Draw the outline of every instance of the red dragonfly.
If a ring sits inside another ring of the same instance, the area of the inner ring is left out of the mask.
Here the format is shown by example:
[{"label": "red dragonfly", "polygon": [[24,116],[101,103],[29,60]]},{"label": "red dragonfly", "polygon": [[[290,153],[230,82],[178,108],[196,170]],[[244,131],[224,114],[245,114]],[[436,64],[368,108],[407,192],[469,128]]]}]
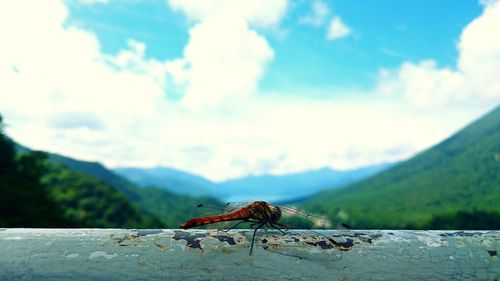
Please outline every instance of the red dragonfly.
[{"label": "red dragonfly", "polygon": [[[309,214],[303,213],[290,207],[274,205],[264,201],[253,201],[242,206],[236,207],[228,203],[224,208],[225,212],[221,214],[213,216],[194,218],[179,226],[183,229],[188,229],[193,227],[207,225],[222,222],[238,221],[237,223],[226,230],[232,229],[243,223],[251,223],[250,227],[254,229],[252,239],[250,251],[250,255],[252,254],[255,237],[257,230],[263,227],[270,227],[276,229],[285,234],[282,228],[289,229],[288,226],[280,222],[283,215],[299,216],[310,221],[314,222],[315,226],[326,227],[331,227],[331,222],[329,219]],[[199,207],[203,207],[203,203],[197,206]],[[343,226],[348,228],[347,225],[342,224]]]}]

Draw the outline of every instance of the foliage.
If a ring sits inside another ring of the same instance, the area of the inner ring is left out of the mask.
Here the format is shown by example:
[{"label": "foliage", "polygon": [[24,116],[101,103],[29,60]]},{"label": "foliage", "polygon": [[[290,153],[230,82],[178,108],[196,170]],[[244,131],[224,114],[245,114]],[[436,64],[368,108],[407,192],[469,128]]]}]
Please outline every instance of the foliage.
[{"label": "foliage", "polygon": [[483,224],[464,224],[462,219],[470,217],[478,218],[485,214],[491,217],[500,212],[500,150],[500,107],[493,111],[438,145],[378,175],[335,191],[320,194],[303,203],[306,208],[315,212],[327,214],[331,217],[343,219],[355,228],[415,228],[419,229],[432,228],[488,228],[497,225],[492,221],[490,226]]},{"label": "foliage", "polygon": [[81,161],[60,155],[50,153],[49,157],[52,161],[68,167],[73,170],[94,178],[111,186],[123,193],[128,198],[140,208],[141,212],[155,215],[161,222],[161,227],[177,228],[182,223],[189,219],[193,216],[193,210],[199,203],[212,204],[221,204],[216,199],[209,197],[195,197],[175,194],[167,190],[154,187],[140,187],[120,176],[98,163]]},{"label": "foliage", "polygon": [[16,146],[3,132],[2,118],[0,117],[0,227],[152,227],[164,227],[163,223],[154,216],[146,212],[141,212],[124,194],[113,187],[90,176],[73,171],[63,166],[48,161],[46,153],[38,152],[23,148],[20,153],[16,153]]},{"label": "foliage", "polygon": [[44,153],[36,152],[21,155],[17,157],[15,152],[14,145],[5,135],[3,131],[2,119],[0,115],[0,227],[58,227],[72,225],[71,222],[66,220],[61,214],[60,208],[50,199],[46,190],[41,187],[40,178],[45,171],[44,161],[46,157]]},{"label": "foliage", "polygon": [[57,204],[63,208],[64,217],[74,222],[80,227],[98,227],[127,228],[150,228],[163,226],[157,218],[147,213],[141,213],[138,207],[133,204],[125,195],[114,188],[94,178],[53,163],[48,163],[48,172],[42,177],[42,182],[49,192],[50,196]]},{"label": "foliage", "polygon": [[496,230],[500,229],[500,212],[489,212],[474,210],[472,211],[461,211],[454,213],[439,215],[433,217],[429,224],[429,229],[466,229],[479,230],[477,229],[486,230]]},{"label": "foliage", "polygon": [[168,191],[154,187],[147,187],[135,190],[137,191],[138,199],[135,201],[146,210],[158,216],[165,225],[169,228],[178,228],[180,224],[192,218],[195,213],[196,206],[201,203],[206,204],[220,205],[221,203],[217,200],[211,197],[193,197],[191,196],[174,194]]}]

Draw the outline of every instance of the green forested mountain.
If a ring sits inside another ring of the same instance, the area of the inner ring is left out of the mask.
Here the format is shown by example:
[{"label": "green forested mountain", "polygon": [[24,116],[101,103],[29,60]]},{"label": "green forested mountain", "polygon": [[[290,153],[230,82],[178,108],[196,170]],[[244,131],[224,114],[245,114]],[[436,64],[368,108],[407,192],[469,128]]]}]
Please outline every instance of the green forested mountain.
[{"label": "green forested mountain", "polygon": [[68,157],[56,154],[49,154],[49,159],[54,162],[58,163],[80,173],[97,179],[109,185],[122,192],[145,213],[149,213],[155,215],[160,219],[162,227],[176,228],[182,223],[190,218],[193,214],[194,207],[201,203],[218,205],[216,204],[222,204],[214,198],[206,196],[201,197],[175,194],[167,190],[154,187],[140,187],[108,169],[99,163],[76,160]]},{"label": "green forested mountain", "polygon": [[3,133],[0,121],[0,227],[158,227],[163,226],[159,219],[149,213],[143,212],[122,193],[111,186],[90,176],[75,171],[47,160],[47,154],[23,149],[22,152],[16,153],[15,144],[7,137]]},{"label": "green forested mountain", "polygon": [[123,193],[111,186],[95,178],[54,163],[46,162],[47,172],[41,177],[41,182],[48,192],[50,198],[59,206],[64,217],[79,227],[101,227],[124,228],[152,228],[164,226],[157,217],[148,212],[141,212],[140,208],[129,200]]},{"label": "green forested mountain", "polygon": [[33,151],[15,143],[3,134],[1,114],[0,117],[0,227],[102,227],[125,228],[159,228],[168,227],[175,228],[192,216],[195,206],[200,203],[218,204],[214,198],[181,196],[152,187],[142,188],[115,174],[98,163],[81,161],[60,155]]},{"label": "green forested mountain", "polygon": [[308,200],[304,205],[307,209],[328,215],[333,218],[339,218],[357,228],[430,228],[437,229],[444,228],[467,229],[500,229],[500,106],[496,109],[439,144],[398,165],[373,177],[331,192],[322,193]]},{"label": "green forested mountain", "polygon": [[66,219],[62,214],[62,209],[51,199],[49,194],[41,185],[40,178],[46,171],[44,164],[44,154],[35,152],[18,156],[15,151],[14,144],[3,134],[2,119],[0,114],[0,227],[23,227],[27,226],[36,227],[54,227],[73,226],[72,221]]}]

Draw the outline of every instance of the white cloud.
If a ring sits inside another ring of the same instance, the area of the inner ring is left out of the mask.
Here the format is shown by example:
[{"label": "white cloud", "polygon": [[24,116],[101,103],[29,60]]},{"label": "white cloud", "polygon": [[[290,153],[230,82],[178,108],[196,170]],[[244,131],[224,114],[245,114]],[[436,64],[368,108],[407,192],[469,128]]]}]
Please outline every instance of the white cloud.
[{"label": "white cloud", "polygon": [[264,37],[257,32],[252,26],[263,28],[272,26],[278,23],[286,10],[287,2],[283,0],[263,1],[189,1],[169,0],[169,5],[175,10],[183,11],[196,24],[189,30],[190,38],[188,44],[185,49],[182,68],[172,74],[175,80],[185,84],[185,95],[182,103],[192,110],[208,109],[213,106],[219,106],[232,102],[245,100],[256,91],[258,82],[262,76],[265,68],[274,56],[273,51]]},{"label": "white cloud", "polygon": [[456,69],[444,68],[439,68],[434,60],[426,60],[416,63],[405,62],[399,69],[393,71],[381,70],[378,87],[376,92],[391,96],[403,96],[405,100],[415,106],[422,108],[440,108],[452,106],[459,107],[490,107],[500,103],[500,81],[497,76],[500,71],[500,37],[495,35],[500,34],[500,2],[495,2],[486,6],[483,14],[474,20],[464,28],[458,43],[459,58]]},{"label": "white cloud", "polygon": [[183,100],[184,104],[191,108],[198,109],[211,105],[218,105],[241,99],[246,99],[254,93],[266,65],[275,55],[265,39],[249,28],[244,21],[237,19],[210,18],[199,23],[190,30],[190,40],[184,52],[184,59],[189,66],[187,70],[187,86],[185,96]]},{"label": "white cloud", "polygon": [[497,0],[479,0],[479,3],[482,5],[486,6],[496,4],[494,3],[499,1]]},{"label": "white cloud", "polygon": [[[283,1],[244,2],[243,8],[230,4],[222,12],[201,1],[201,6],[193,6],[196,1],[170,1],[171,5],[189,16],[192,21],[189,41],[182,57],[169,62],[145,58],[146,44],[132,40],[116,55],[103,54],[98,40],[91,32],[65,25],[68,12],[63,1],[12,1],[7,4],[0,2],[0,33],[3,39],[0,54],[0,111],[6,118],[8,133],[22,143],[32,147],[65,154],[85,160],[97,160],[111,166],[137,165],[142,166],[165,165],[201,174],[215,180],[255,173],[283,173],[329,166],[336,168],[351,168],[383,161],[402,159],[442,139],[482,112],[485,104],[498,102],[498,80],[494,74],[499,72],[498,39],[492,35],[497,33],[498,5],[490,5],[482,16],[473,22],[464,30],[459,45],[460,56],[457,69],[443,69],[430,60],[415,64],[405,63],[396,71],[384,71],[374,92],[386,94],[387,98],[375,95],[369,100],[348,99],[344,101],[328,101],[305,98],[292,100],[252,95],[258,90],[258,82],[274,52],[258,30],[278,24],[286,8]],[[172,87],[170,83],[183,85],[187,92],[181,103],[169,102],[164,96],[170,94]],[[469,105],[470,100],[482,102],[477,108]],[[258,9],[256,3],[265,3],[265,9]],[[198,110],[210,106],[217,109]]]},{"label": "white cloud", "polygon": [[187,15],[191,20],[198,21],[203,21],[208,19],[219,18],[223,20],[228,20],[228,25],[232,19],[242,20],[252,25],[260,27],[269,27],[278,24],[287,9],[287,0],[243,0],[239,1],[227,0],[207,0],[203,1],[193,0],[166,0],[172,9],[181,11]]},{"label": "white cloud", "polygon": [[299,19],[299,23],[301,24],[315,26],[320,26],[324,24],[330,12],[328,7],[323,1],[317,0],[312,3],[311,8],[312,8],[310,13],[303,17]]},{"label": "white cloud", "polygon": [[77,0],[81,3],[86,5],[103,4],[107,4],[112,0]]},{"label": "white cloud", "polygon": [[347,36],[352,33],[351,32],[350,28],[342,21],[340,17],[336,16],[331,20],[329,25],[328,26],[327,35],[327,39],[330,40],[336,40]]},{"label": "white cloud", "polygon": [[[63,27],[68,13],[64,3],[55,1],[47,2],[16,1],[0,7],[0,32],[4,43],[0,56],[0,76],[3,80],[0,84],[0,110],[13,123],[12,132],[21,141],[40,149],[62,149],[66,152],[72,150],[67,142],[59,147],[57,143],[66,141],[79,134],[81,128],[85,128],[87,137],[92,134],[96,138],[105,139],[110,137],[91,129],[105,128],[112,130],[114,126],[127,126],[128,122],[147,118],[157,113],[164,94],[164,78],[167,66],[166,62],[144,59],[144,46],[139,43],[131,41],[128,49],[124,50],[115,57],[105,55],[100,52],[99,42],[93,34],[83,30],[71,27]],[[87,119],[83,118],[80,125],[75,122],[63,129],[57,123],[68,114],[83,116],[95,116],[94,123],[100,126],[90,126]],[[91,159],[99,154],[90,152],[82,157]],[[81,151],[75,150],[71,154],[82,155]],[[27,4],[31,9],[26,9]]]}]

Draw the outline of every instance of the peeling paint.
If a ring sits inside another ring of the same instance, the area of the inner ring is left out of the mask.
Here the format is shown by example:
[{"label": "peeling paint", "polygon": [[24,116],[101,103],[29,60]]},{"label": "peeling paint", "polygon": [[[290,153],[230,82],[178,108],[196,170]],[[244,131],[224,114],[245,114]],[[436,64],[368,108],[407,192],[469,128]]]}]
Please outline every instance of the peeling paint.
[{"label": "peeling paint", "polygon": [[141,237],[142,236],[152,235],[159,234],[163,232],[162,230],[151,229],[148,229],[144,230],[137,230],[137,235]]},{"label": "peeling paint", "polygon": [[448,231],[450,232],[441,233],[438,235],[445,237],[469,237],[480,236],[486,232],[470,231]]},{"label": "peeling paint", "polygon": [[66,255],[67,260],[68,259],[71,259],[79,257],[79,254],[77,253],[73,253]]},{"label": "peeling paint", "polygon": [[324,241],[312,242],[305,242],[306,244],[311,245],[317,247],[319,247],[323,249],[330,249],[334,247],[331,243],[327,243],[327,242],[323,240]]},{"label": "peeling paint", "polygon": [[171,239],[164,237],[155,237],[153,241],[153,244],[161,250],[163,251],[171,248]]},{"label": "peeling paint", "polygon": [[132,232],[122,233],[110,235],[116,242],[116,246],[136,246],[143,242],[140,238],[147,235],[148,234],[142,235],[136,231]]},{"label": "peeling paint", "polygon": [[114,253],[113,254],[109,254],[103,251],[96,251],[91,253],[90,252],[89,258],[90,260],[93,259],[101,257],[110,260],[108,259],[112,259],[118,256],[118,254]]},{"label": "peeling paint", "polygon": [[6,240],[22,240],[22,237],[18,236],[13,236],[15,237],[11,237],[3,238]]},{"label": "peeling paint", "polygon": [[443,247],[447,246],[447,242],[441,239],[442,238],[438,236],[420,235],[416,238],[420,241],[424,243],[429,247]]},{"label": "peeling paint", "polygon": [[339,250],[344,251],[350,251],[354,246],[354,240],[347,237],[345,242],[338,242],[333,239],[331,239],[331,241]]},{"label": "peeling paint", "polygon": [[225,235],[216,235],[218,236],[214,236],[221,242],[226,242],[230,245],[235,245],[236,243],[235,239],[233,237]]},{"label": "peeling paint", "polygon": [[203,250],[200,243],[201,238],[207,237],[207,234],[201,233],[196,233],[185,231],[174,231],[175,235],[172,238],[175,240],[185,240],[186,242],[186,246],[190,247],[191,248],[197,248],[201,250]]}]

